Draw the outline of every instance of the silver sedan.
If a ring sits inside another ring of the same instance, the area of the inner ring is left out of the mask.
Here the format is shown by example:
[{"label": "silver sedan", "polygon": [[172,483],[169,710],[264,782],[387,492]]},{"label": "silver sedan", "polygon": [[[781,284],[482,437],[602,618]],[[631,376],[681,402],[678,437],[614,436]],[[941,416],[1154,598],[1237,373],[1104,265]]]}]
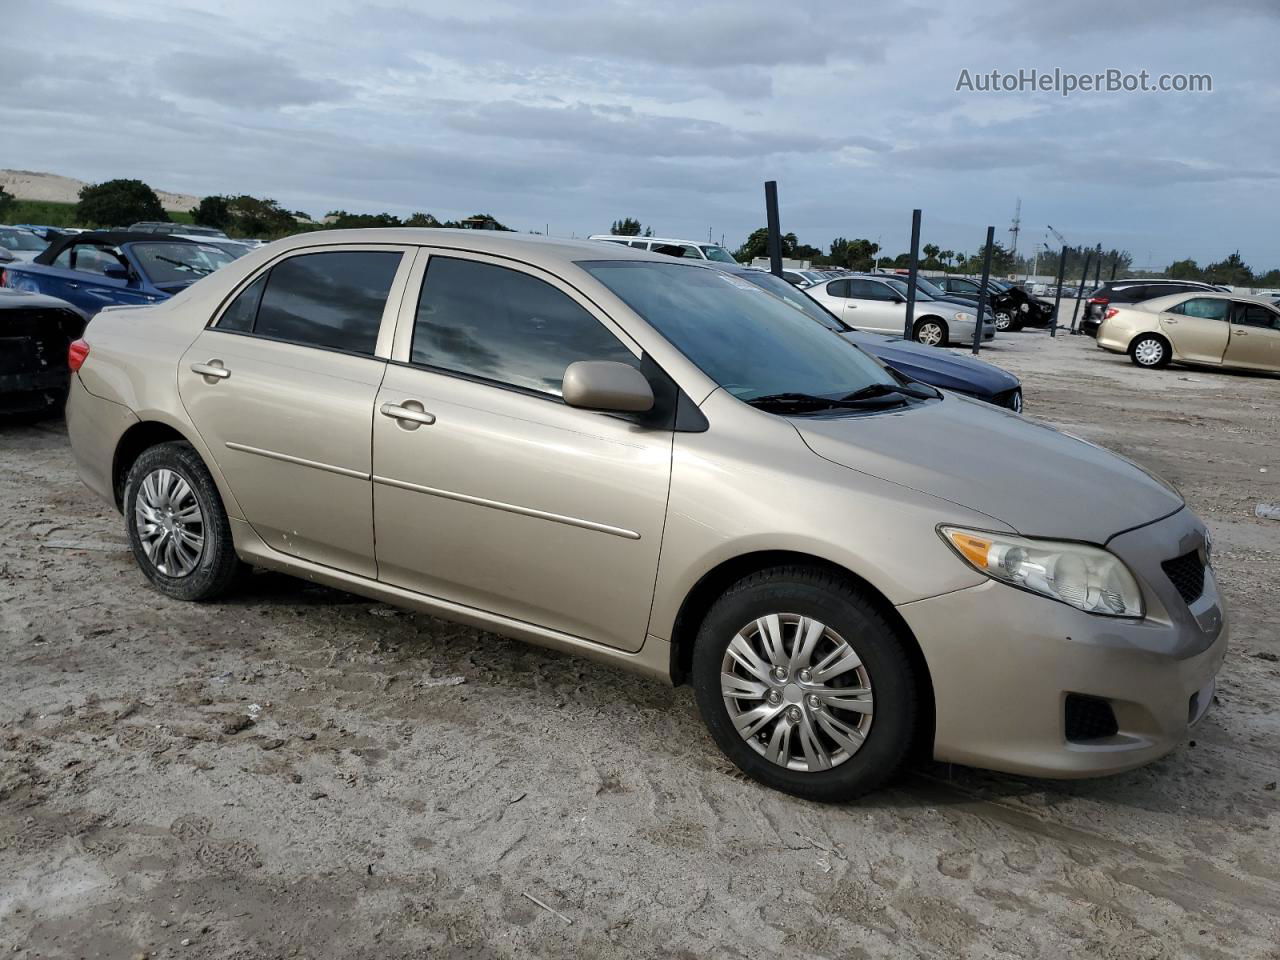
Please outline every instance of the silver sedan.
[{"label": "silver sedan", "polygon": [[[882,333],[902,335],[905,323],[906,284],[895,278],[848,277],[830,280],[805,288],[806,292],[852,328]],[[912,339],[925,345],[946,346],[952,343],[972,343],[977,325],[976,312],[949,301],[934,300],[921,292],[916,299]],[[994,323],[984,323],[983,341],[992,340],[996,334]]]}]

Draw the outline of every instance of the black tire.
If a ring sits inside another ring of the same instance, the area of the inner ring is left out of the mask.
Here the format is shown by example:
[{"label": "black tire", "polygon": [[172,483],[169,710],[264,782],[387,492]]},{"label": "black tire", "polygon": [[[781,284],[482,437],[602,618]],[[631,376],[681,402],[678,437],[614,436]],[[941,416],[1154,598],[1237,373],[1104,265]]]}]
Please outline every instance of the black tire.
[{"label": "black tire", "polygon": [[[949,345],[948,328],[946,322],[937,317],[924,317],[915,322],[913,338],[916,342],[925,343],[940,347],[945,347]],[[939,338],[936,342],[932,342],[932,338],[924,339],[921,333],[929,327],[937,328]]]},{"label": "black tire", "polygon": [[[821,802],[844,802],[876,789],[896,773],[913,748],[919,714],[918,689],[913,668],[898,632],[857,589],[829,571],[796,566],[769,569],[747,576],[730,587],[708,611],[697,634],[692,660],[691,681],[700,712],[715,742],[740,770],[758,782],[793,795]],[[874,712],[860,748],[834,766],[815,772],[791,769],[769,760],[737,732],[721,689],[722,662],[731,641],[746,626],[770,614],[795,614],[820,620],[853,647],[865,670],[874,701]]]},{"label": "black tire", "polygon": [[[184,601],[204,601],[216,598],[230,587],[243,566],[234,549],[228,518],[211,475],[196,451],[186,442],[166,442],[146,449],[136,458],[127,475],[124,497],[124,513],[130,545],[136,561],[149,580],[164,594]],[[140,486],[146,477],[158,469],[170,470],[182,477],[191,488],[203,517],[203,543],[198,562],[190,573],[180,576],[171,576],[162,571],[147,555],[135,520]]]},{"label": "black tire", "polygon": [[1161,336],[1149,333],[1140,335],[1131,342],[1128,352],[1132,362],[1139,367],[1146,369],[1162,369],[1168,366],[1172,358],[1172,353],[1169,343]]}]

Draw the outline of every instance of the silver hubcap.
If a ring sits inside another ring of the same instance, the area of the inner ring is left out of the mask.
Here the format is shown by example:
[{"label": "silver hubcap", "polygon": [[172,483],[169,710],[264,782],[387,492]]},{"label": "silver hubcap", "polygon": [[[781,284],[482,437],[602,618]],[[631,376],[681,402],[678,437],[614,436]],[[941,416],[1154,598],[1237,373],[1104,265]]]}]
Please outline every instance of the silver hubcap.
[{"label": "silver hubcap", "polygon": [[183,577],[194,571],[202,556],[205,539],[203,514],[193,490],[186,480],[174,471],[160,467],[147,475],[140,485],[135,505],[134,522],[144,553],[158,571],[170,577]]},{"label": "silver hubcap", "polygon": [[1159,363],[1163,356],[1164,348],[1157,340],[1147,339],[1138,344],[1135,350],[1135,356],[1140,364],[1150,366]]},{"label": "silver hubcap", "polygon": [[873,701],[869,674],[851,645],[822,622],[795,614],[770,614],[743,627],[732,639],[722,661],[721,687],[723,699],[733,724],[745,741],[758,753],[778,765],[795,771],[814,772],[838,766],[856,753],[864,743],[873,719]]},{"label": "silver hubcap", "polygon": [[919,328],[917,339],[920,343],[928,345],[938,345],[942,339],[942,333],[941,329],[937,324],[931,323],[926,323]]},{"label": "silver hubcap", "polygon": [[1002,331],[1007,330],[1011,324],[1011,319],[1008,313],[1001,312],[995,315],[995,325],[998,331]]}]

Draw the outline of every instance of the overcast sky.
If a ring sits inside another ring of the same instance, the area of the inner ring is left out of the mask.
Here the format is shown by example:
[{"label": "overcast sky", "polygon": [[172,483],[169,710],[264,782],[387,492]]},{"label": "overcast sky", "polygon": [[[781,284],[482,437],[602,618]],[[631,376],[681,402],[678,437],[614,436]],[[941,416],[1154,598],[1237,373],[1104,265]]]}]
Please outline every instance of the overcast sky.
[{"label": "overcast sky", "polygon": [[[662,236],[724,239],[733,248],[763,221],[762,181],[778,180],[783,229],[821,247],[837,236],[872,238],[892,254],[908,247],[911,207],[924,209],[924,240],[963,252],[977,248],[989,222],[1005,241],[1016,198],[1022,197],[1022,251],[1038,244],[1050,223],[1074,242],[1126,247],[1139,268],[1190,255],[1205,264],[1238,248],[1255,268],[1280,266],[1276,218],[1280,197],[1280,3],[1275,0],[1077,0],[1072,4],[993,0],[865,9],[865,5],[636,0],[446,3],[263,2],[163,0],[5,0],[0,16],[0,165],[91,180],[137,176],[156,187],[196,194],[251,193],[318,216],[331,209],[404,214],[423,209],[443,218],[488,211],[512,227],[564,235],[606,231],[614,217],[636,216]],[[1067,69],[1212,74],[1213,93],[956,93],[959,71],[980,72]]]}]

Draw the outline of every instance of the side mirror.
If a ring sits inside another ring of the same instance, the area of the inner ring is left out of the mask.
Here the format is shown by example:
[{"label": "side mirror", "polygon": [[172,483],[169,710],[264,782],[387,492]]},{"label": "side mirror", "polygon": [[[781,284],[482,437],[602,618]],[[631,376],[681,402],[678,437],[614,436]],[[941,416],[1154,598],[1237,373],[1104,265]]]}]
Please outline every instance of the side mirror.
[{"label": "side mirror", "polygon": [[106,278],[125,281],[131,280],[131,273],[125,266],[109,266],[105,267],[103,273]]},{"label": "side mirror", "polygon": [[655,401],[652,389],[646,378],[634,367],[626,363],[611,361],[578,361],[569,365],[563,378],[562,393],[565,403],[574,407],[613,412],[645,412],[652,409]]}]

